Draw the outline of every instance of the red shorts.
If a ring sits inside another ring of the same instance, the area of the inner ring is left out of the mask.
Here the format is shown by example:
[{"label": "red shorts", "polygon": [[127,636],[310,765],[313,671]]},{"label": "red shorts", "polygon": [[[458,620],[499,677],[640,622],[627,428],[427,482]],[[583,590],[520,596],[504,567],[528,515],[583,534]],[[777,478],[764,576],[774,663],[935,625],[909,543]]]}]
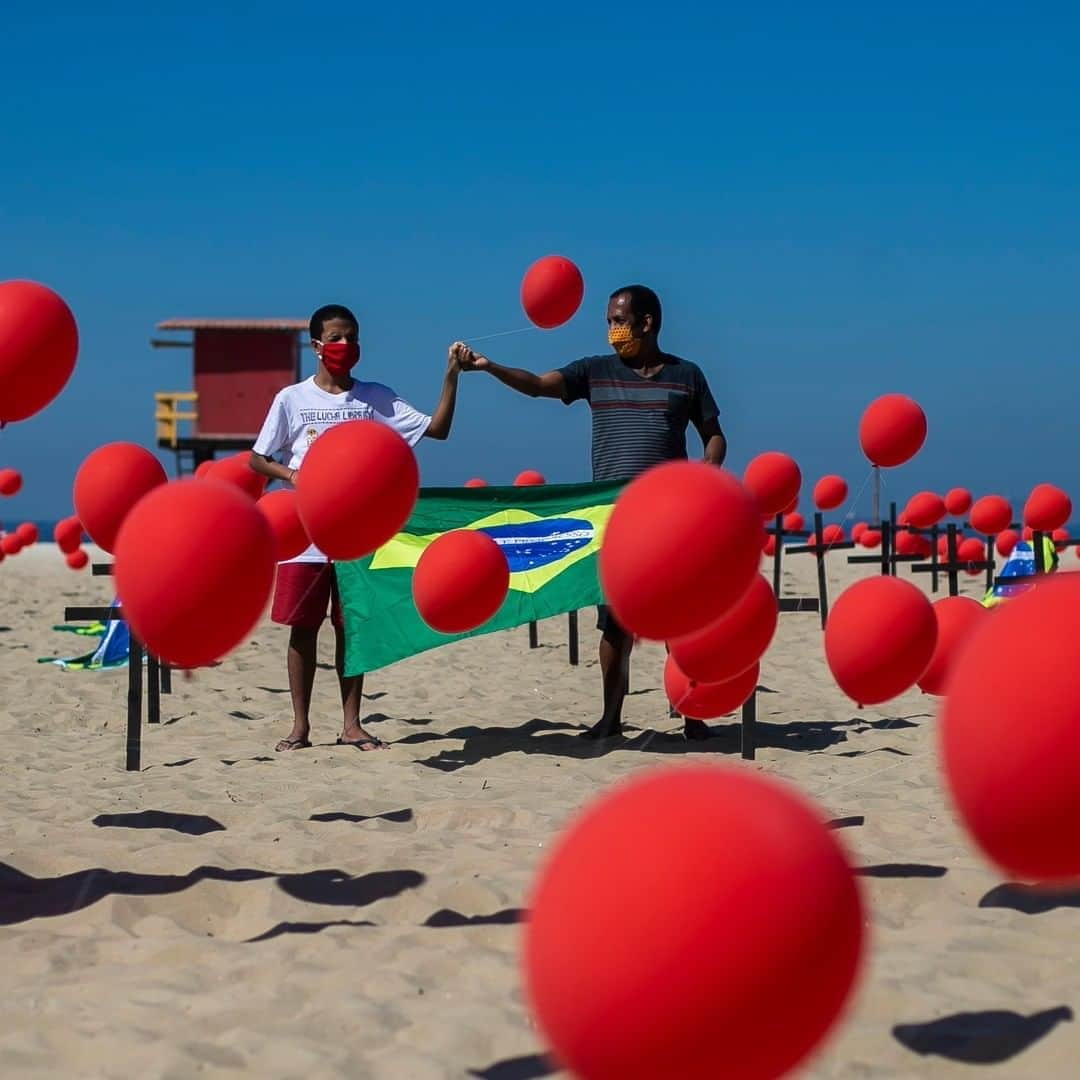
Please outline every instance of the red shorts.
[{"label": "red shorts", "polygon": [[291,562],[278,565],[271,615],[272,622],[284,625],[315,630],[320,627],[330,607],[333,625],[340,627],[343,622],[336,580],[332,564],[323,562]]}]

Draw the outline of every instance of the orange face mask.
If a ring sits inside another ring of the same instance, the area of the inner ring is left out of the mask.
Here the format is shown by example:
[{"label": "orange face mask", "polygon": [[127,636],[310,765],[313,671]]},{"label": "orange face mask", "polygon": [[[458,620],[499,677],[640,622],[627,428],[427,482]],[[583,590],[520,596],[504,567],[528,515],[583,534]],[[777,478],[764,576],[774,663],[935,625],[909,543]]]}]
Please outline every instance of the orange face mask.
[{"label": "orange face mask", "polygon": [[641,339],[634,337],[631,328],[627,326],[609,326],[608,339],[609,343],[620,357],[626,359],[636,357],[640,351],[642,344]]}]

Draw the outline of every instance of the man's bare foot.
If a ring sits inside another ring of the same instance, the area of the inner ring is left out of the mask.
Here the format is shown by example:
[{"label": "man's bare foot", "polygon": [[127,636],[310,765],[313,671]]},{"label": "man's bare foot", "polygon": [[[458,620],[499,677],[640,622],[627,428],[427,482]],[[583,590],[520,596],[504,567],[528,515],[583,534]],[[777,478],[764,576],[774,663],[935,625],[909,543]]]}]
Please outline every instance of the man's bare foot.
[{"label": "man's bare foot", "polygon": [[344,728],[342,734],[337,740],[337,744],[352,746],[363,751],[370,751],[382,749],[389,749],[389,745],[374,735],[368,732],[361,725],[349,725]]},{"label": "man's bare foot", "polygon": [[283,752],[310,748],[311,744],[307,735],[297,735],[293,733],[288,737],[282,739],[275,745],[275,752]]},{"label": "man's bare foot", "polygon": [[610,722],[603,718],[594,725],[579,733],[578,737],[586,740],[595,741],[618,737],[623,735],[621,721]]},{"label": "man's bare foot", "polygon": [[708,725],[702,721],[688,718],[684,724],[684,735],[687,741],[704,741],[712,738],[712,733]]}]

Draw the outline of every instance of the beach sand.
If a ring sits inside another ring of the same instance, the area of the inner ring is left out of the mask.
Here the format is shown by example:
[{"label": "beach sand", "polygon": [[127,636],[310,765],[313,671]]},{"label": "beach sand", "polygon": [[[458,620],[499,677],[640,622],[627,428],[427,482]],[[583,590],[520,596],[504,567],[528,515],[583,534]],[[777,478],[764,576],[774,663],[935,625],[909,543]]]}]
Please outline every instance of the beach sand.
[{"label": "beach sand", "polygon": [[[598,714],[599,678],[591,613],[582,613],[582,666],[568,667],[565,617],[540,625],[541,648],[530,652],[525,628],[459,643],[369,676],[366,719],[393,750],[367,754],[333,745],[341,723],[333,673],[319,670],[312,750],[274,755],[273,744],[289,730],[283,630],[268,623],[220,667],[176,680],[159,727],[144,728],[143,772],[123,771],[126,672],[68,673],[35,658],[81,652],[84,640],[52,631],[66,604],[108,602],[109,580],[67,571],[54,547],[41,545],[0,566],[0,987],[0,1065],[4,1076],[187,1077],[204,1076],[432,1078],[473,1076],[518,1080],[550,1074],[523,1004],[517,968],[518,917],[535,868],[563,823],[592,794],[634,771],[682,762],[725,761],[791,780],[836,820],[864,881],[872,919],[870,961],[850,1014],[805,1074],[817,1077],[931,1077],[979,1076],[1069,1077],[1080,1059],[1080,1029],[1068,1010],[1080,1001],[1079,892],[1053,901],[1009,888],[962,837],[943,798],[934,755],[934,701],[915,691],[882,708],[857,710],[828,677],[817,615],[785,615],[762,669],[758,760],[739,762],[737,725],[719,723],[719,737],[703,747],[682,742],[661,690],[662,648],[642,648],[633,663],[628,741],[606,754],[572,737]],[[786,560],[785,592],[813,594],[813,561],[802,555]],[[834,554],[828,559],[833,595],[857,573]],[[615,1024],[648,1023],[648,1016],[612,1017]],[[328,665],[333,636],[326,630],[320,650]]]}]

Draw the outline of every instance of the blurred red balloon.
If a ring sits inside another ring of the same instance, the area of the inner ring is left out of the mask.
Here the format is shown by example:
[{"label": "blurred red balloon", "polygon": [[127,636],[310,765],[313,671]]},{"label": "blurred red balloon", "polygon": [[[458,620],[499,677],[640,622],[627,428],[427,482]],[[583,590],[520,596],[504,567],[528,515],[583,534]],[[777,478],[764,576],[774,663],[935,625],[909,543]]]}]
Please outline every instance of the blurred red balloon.
[{"label": "blurred red balloon", "polygon": [[[522,959],[527,997],[558,1062],[582,1080],[713,1080],[718,1077],[767,1078],[789,1073],[820,1043],[848,1001],[860,967],[864,919],[859,887],[835,834],[826,828],[821,812],[796,791],[762,775],[727,765],[650,770],[602,794],[572,821],[541,868],[527,903]],[[648,1016],[648,1024],[612,1024],[612,1016]],[[597,919],[597,911],[619,911],[618,919]]]},{"label": "blurred red balloon", "polygon": [[39,531],[37,526],[29,522],[24,522],[16,528],[15,533],[24,548],[36,543],[39,538]]},{"label": "blurred red balloon", "polygon": [[757,502],[762,515],[771,516],[783,513],[793,499],[797,499],[801,480],[801,473],[797,464],[791,457],[780,452],[771,451],[760,454],[749,463],[743,475],[743,484]]},{"label": "blurred red balloon", "polygon": [[1021,533],[1022,540],[1028,542],[1032,541],[1034,534],[1034,530],[1029,526],[1024,526]]},{"label": "blurred red balloon", "polygon": [[0,469],[0,496],[13,496],[21,490],[23,481],[20,473],[14,469],[10,468]]},{"label": "blurred red balloon", "polygon": [[538,327],[548,329],[556,327],[568,321],[579,309],[584,293],[584,283],[581,273],[574,263],[562,256],[547,256],[538,260],[527,269],[522,282],[520,293],[522,306],[528,318]]},{"label": "blurred red balloon", "polygon": [[[156,488],[134,507],[122,524],[115,547],[114,583],[132,630],[151,652],[177,667],[199,667],[219,659],[240,643],[255,625],[267,605],[274,577],[275,541],[269,524],[248,496],[230,485],[185,479]],[[333,428],[318,439],[317,445],[339,428]]]},{"label": "blurred red balloon", "polygon": [[693,634],[720,618],[745,594],[757,575],[764,535],[756,502],[740,483],[724,470],[699,462],[676,461],[657,466],[632,481],[620,494],[607,525],[599,557],[599,570],[604,594],[619,623],[636,636],[662,641]]},{"label": "blurred red balloon", "polygon": [[775,632],[777,624],[777,599],[771,587],[764,577],[758,574],[746,593],[728,613],[699,633],[670,641],[670,651],[680,669],[691,679],[704,683],[714,683],[732,679],[752,666],[765,652]]},{"label": "blurred red balloon", "polygon": [[[977,538],[969,537],[960,541],[957,548],[957,558],[960,563],[975,563],[984,561],[986,557],[986,548],[984,542]],[[973,571],[969,569],[969,573],[977,573],[980,571]]]},{"label": "blurred red balloon", "polygon": [[940,560],[946,560],[948,557],[948,537],[946,533],[938,537],[937,544],[937,552]]},{"label": "blurred red balloon", "polygon": [[880,546],[882,539],[882,534],[879,530],[868,528],[861,534],[859,541],[860,545],[866,548],[871,549]]},{"label": "blurred red balloon", "polygon": [[93,542],[107,552],[113,552],[119,530],[126,516],[142,497],[167,481],[164,469],[155,456],[145,448],[131,443],[117,442],[104,445],[90,453],[79,468],[73,486],[73,501],[77,516]]},{"label": "blurred red balloon", "polygon": [[54,528],[53,535],[54,540],[63,554],[70,554],[79,548],[82,541],[83,530],[78,517],[70,516],[58,522]]},{"label": "blurred red balloon", "polygon": [[202,477],[195,476],[199,479],[213,480],[234,485],[247,494],[255,502],[263,495],[269,478],[253,471],[249,463],[251,455],[247,452],[241,452],[210,463],[210,467],[205,472]]},{"label": "blurred red balloon", "polygon": [[21,550],[23,545],[16,533],[9,533],[4,535],[0,541],[0,548],[6,556],[12,556],[18,554]]},{"label": "blurred red balloon", "polygon": [[1020,539],[1020,535],[1015,530],[1007,529],[999,533],[996,538],[995,546],[998,554],[1005,558],[1010,555]]},{"label": "blurred red balloon", "polygon": [[31,281],[7,281],[0,283],[0,424],[28,419],[50,404],[64,388],[73,372],[78,351],[78,333],[74,316],[66,304],[56,293],[44,286]]},{"label": "blurred red balloon", "polygon": [[781,513],[784,515],[796,513],[799,500],[797,494],[783,509]]},{"label": "blurred red balloon", "polygon": [[217,462],[212,459],[203,462],[198,465],[194,471],[194,478],[199,479],[204,479]]},{"label": "blurred red balloon", "polygon": [[1027,500],[1023,509],[1023,522],[1034,529],[1046,533],[1050,533],[1066,524],[1071,516],[1072,506],[1069,496],[1061,489],[1049,484],[1038,484],[1032,491]]},{"label": "blurred red balloon", "polygon": [[510,575],[507,559],[497,543],[485,532],[474,530],[455,530],[441,535],[424,550],[415,569],[412,582],[412,594],[417,611],[428,626],[442,634],[453,634],[469,632],[484,624],[498,611],[508,594]]},{"label": "blurred red balloon", "polygon": [[939,727],[942,768],[956,809],[981,851],[1009,877],[1032,882],[1069,882],[1080,876],[1080,848],[1075,841],[1080,828],[1080,713],[1080,665],[1071,661],[1071,643],[1080,638],[1080,575],[1071,573],[1040,578],[1038,586],[1004,604],[987,619],[959,653],[949,679]]},{"label": "blurred red balloon", "polygon": [[867,523],[863,521],[861,521],[854,524],[851,531],[851,539],[857,543],[861,540],[862,535],[866,532],[869,527]]},{"label": "blurred red balloon", "polygon": [[276,559],[279,563],[294,559],[306,550],[311,543],[299,515],[297,496],[294,490],[282,487],[264,495],[256,503],[258,509],[266,519],[274,535]]},{"label": "blurred red balloon", "polygon": [[919,688],[925,693],[935,695],[944,695],[948,674],[960,647],[980,625],[980,620],[989,613],[980,603],[968,597],[954,596],[935,601],[932,606],[937,625],[937,634],[935,650],[928,666],[918,681]]},{"label": "blurred red balloon", "polygon": [[803,515],[797,512],[789,512],[783,516],[783,528],[785,532],[798,532],[805,530],[805,521]]},{"label": "blurred red balloon", "polygon": [[83,569],[89,564],[89,556],[85,550],[77,549],[71,552],[65,554],[65,562],[70,569],[78,571]]},{"label": "blurred red balloon", "polygon": [[873,464],[884,467],[892,467],[904,464],[921,449],[927,435],[927,421],[921,407],[909,397],[899,394],[887,394],[878,398],[867,407],[860,421],[859,432],[860,444],[865,455]]},{"label": "blurred red balloon", "polygon": [[944,501],[948,514],[959,517],[969,512],[972,505],[972,494],[966,489],[958,487],[950,490],[946,495]]},{"label": "blurred red balloon", "polygon": [[859,705],[874,705],[890,700],[913,686],[926,669],[934,652],[937,632],[936,620],[930,602],[918,588],[903,579],[879,576],[860,581],[843,592],[830,612],[825,630],[825,652],[829,667],[840,688]]},{"label": "blurred red balloon", "polygon": [[1052,534],[1052,538],[1055,543],[1055,550],[1060,553],[1064,551],[1071,536],[1065,528],[1054,529]]},{"label": "blurred red balloon", "polygon": [[388,541],[404,526],[416,502],[419,488],[419,472],[414,454],[405,441],[391,429],[373,420],[348,421],[327,430],[311,445],[296,477],[300,516],[312,541],[332,559],[345,561],[364,557]]},{"label": "blurred red balloon", "polygon": [[765,536],[763,550],[763,554],[766,556],[771,557],[775,554],[776,548],[776,537],[772,533]]},{"label": "blurred red balloon", "polygon": [[664,678],[665,690],[671,704],[682,716],[703,721],[718,718],[733,712],[741,707],[755,690],[761,666],[756,661],[747,669],[728,680],[708,683],[690,680],[670,655],[666,662]]},{"label": "blurred red balloon", "polygon": [[845,537],[843,529],[839,524],[830,524],[823,527],[822,538],[825,545],[830,546],[845,542]]},{"label": "blurred red balloon", "polygon": [[939,522],[946,515],[946,506],[941,497],[932,492],[920,492],[911,498],[905,511],[908,523],[918,528],[929,528]]},{"label": "blurred red balloon", "polygon": [[894,548],[896,553],[900,555],[914,555],[919,553],[919,536],[904,529],[899,529],[896,534],[894,540]]},{"label": "blurred red balloon", "polygon": [[469,489],[476,488],[484,488],[488,486],[487,482],[480,478],[472,478],[465,482],[464,487]]},{"label": "blurred red balloon", "polygon": [[848,494],[848,485],[839,475],[826,475],[817,482],[813,490],[813,500],[818,510],[825,511],[831,510],[841,506]]},{"label": "blurred red balloon", "polygon": [[535,470],[524,470],[514,479],[514,486],[522,487],[529,486],[543,486],[546,482],[543,474]]},{"label": "blurred red balloon", "polygon": [[1012,511],[1008,502],[1000,496],[994,495],[980,497],[972,506],[969,515],[970,524],[973,529],[986,535],[996,535],[1009,527],[1012,517]]}]

